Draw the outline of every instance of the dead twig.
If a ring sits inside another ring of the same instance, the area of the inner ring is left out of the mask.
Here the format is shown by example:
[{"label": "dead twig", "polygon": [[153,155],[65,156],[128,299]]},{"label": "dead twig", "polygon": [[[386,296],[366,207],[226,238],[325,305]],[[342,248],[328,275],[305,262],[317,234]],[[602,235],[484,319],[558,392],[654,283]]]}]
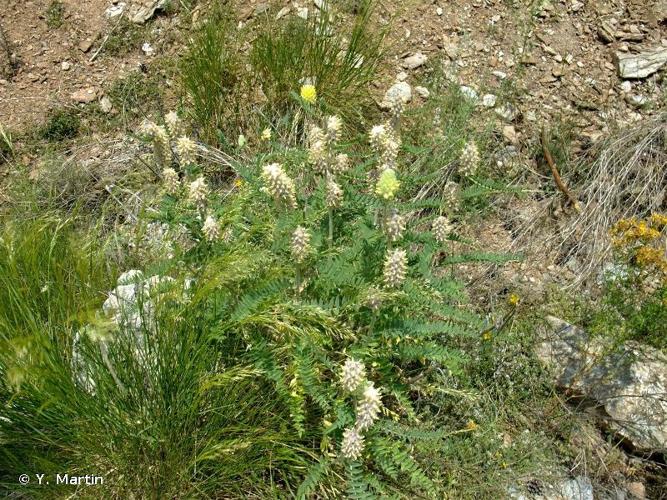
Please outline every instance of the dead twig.
[{"label": "dead twig", "polygon": [[569,191],[563,182],[558,171],[553,158],[548,147],[548,143],[545,128],[542,128],[541,138],[540,138],[544,156],[549,166],[558,189],[563,193],[572,205],[576,212],[580,213],[580,207],[578,202]]}]

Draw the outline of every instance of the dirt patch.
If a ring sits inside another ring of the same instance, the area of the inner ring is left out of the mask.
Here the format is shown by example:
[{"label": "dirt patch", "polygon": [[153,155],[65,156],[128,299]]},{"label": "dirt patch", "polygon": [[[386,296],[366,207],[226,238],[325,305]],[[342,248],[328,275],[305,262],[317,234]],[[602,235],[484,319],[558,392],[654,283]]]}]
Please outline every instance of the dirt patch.
[{"label": "dirt patch", "polygon": [[[106,83],[129,71],[148,58],[141,50],[141,43],[129,49],[122,57],[110,57],[101,53],[94,56],[117,21],[115,18],[107,19],[104,11],[113,4],[108,0],[64,0],[55,3],[50,0],[9,0],[0,11],[0,23],[4,29],[16,67],[16,74],[0,76],[0,122],[7,128],[16,130],[42,120],[49,109],[59,106],[100,100]],[[0,53],[0,59],[7,57],[5,53]]]}]

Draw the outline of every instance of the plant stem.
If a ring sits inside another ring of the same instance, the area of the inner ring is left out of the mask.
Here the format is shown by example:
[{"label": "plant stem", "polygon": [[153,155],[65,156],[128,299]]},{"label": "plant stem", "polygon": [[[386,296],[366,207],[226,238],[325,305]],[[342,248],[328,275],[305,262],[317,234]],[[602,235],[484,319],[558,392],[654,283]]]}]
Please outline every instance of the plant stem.
[{"label": "plant stem", "polygon": [[330,251],[333,247],[333,209],[329,207],[328,212],[329,231],[328,233],[329,247]]}]

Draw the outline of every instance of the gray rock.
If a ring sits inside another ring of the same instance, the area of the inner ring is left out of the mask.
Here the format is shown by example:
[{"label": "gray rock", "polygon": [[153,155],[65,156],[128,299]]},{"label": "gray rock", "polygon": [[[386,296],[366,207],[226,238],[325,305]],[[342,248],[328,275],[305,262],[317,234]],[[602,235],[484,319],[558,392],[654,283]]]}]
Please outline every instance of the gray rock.
[{"label": "gray rock", "polygon": [[127,5],[125,2],[119,2],[118,4],[112,5],[105,10],[105,18],[111,19],[122,15]]},{"label": "gray rock", "polygon": [[476,91],[472,88],[461,84],[460,89],[461,93],[466,97],[466,99],[473,101],[477,101],[479,98],[477,91]]},{"label": "gray rock", "polygon": [[497,97],[495,95],[491,94],[485,94],[482,98],[482,106],[491,108],[494,107],[497,101]]},{"label": "gray rock", "polygon": [[557,385],[574,393],[593,403],[603,424],[639,452],[654,452],[665,453],[667,449],[667,356],[655,349],[631,341],[616,349],[612,349],[600,338],[592,338],[583,330],[554,317],[547,317],[551,328],[546,331],[536,349],[537,356],[551,369]]},{"label": "gray rock", "polygon": [[143,24],[154,16],[157,11],[166,8],[169,4],[170,0],[150,0],[137,8],[130,18],[133,23],[139,24]]},{"label": "gray rock", "polygon": [[649,101],[648,97],[637,94],[626,94],[624,98],[627,103],[631,106],[635,108],[641,108],[647,105]]},{"label": "gray rock", "polygon": [[394,84],[388,89],[380,105],[381,108],[386,110],[391,108],[391,104],[396,100],[400,100],[404,103],[410,102],[412,98],[412,91],[411,87],[407,82],[401,81]]}]

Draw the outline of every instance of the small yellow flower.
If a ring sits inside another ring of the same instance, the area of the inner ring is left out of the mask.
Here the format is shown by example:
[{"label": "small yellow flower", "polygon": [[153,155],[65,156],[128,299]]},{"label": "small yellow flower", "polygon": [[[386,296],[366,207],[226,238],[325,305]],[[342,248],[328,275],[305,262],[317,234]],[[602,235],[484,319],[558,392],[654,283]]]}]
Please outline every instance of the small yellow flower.
[{"label": "small yellow flower", "polygon": [[272,136],[271,129],[267,127],[262,131],[261,138],[264,141],[270,141]]},{"label": "small yellow flower", "polygon": [[300,95],[303,100],[311,105],[316,103],[317,97],[317,92],[315,86],[311,84],[306,84],[301,87],[300,91]]},{"label": "small yellow flower", "polygon": [[492,339],[492,335],[491,330],[487,330],[483,332],[482,337],[483,340],[488,342],[489,341]]},{"label": "small yellow flower", "polygon": [[395,171],[392,169],[385,169],[380,176],[377,183],[375,193],[386,200],[393,199],[401,183],[397,180]]},{"label": "small yellow flower", "polygon": [[470,431],[474,431],[478,429],[478,424],[472,419],[468,421],[466,425],[466,430]]},{"label": "small yellow flower", "polygon": [[243,180],[241,178],[237,178],[234,182],[234,186],[237,188],[241,188],[243,185]]},{"label": "small yellow flower", "polygon": [[518,304],[520,300],[519,296],[517,294],[513,293],[509,295],[508,300],[508,304],[511,306],[516,307]]}]

